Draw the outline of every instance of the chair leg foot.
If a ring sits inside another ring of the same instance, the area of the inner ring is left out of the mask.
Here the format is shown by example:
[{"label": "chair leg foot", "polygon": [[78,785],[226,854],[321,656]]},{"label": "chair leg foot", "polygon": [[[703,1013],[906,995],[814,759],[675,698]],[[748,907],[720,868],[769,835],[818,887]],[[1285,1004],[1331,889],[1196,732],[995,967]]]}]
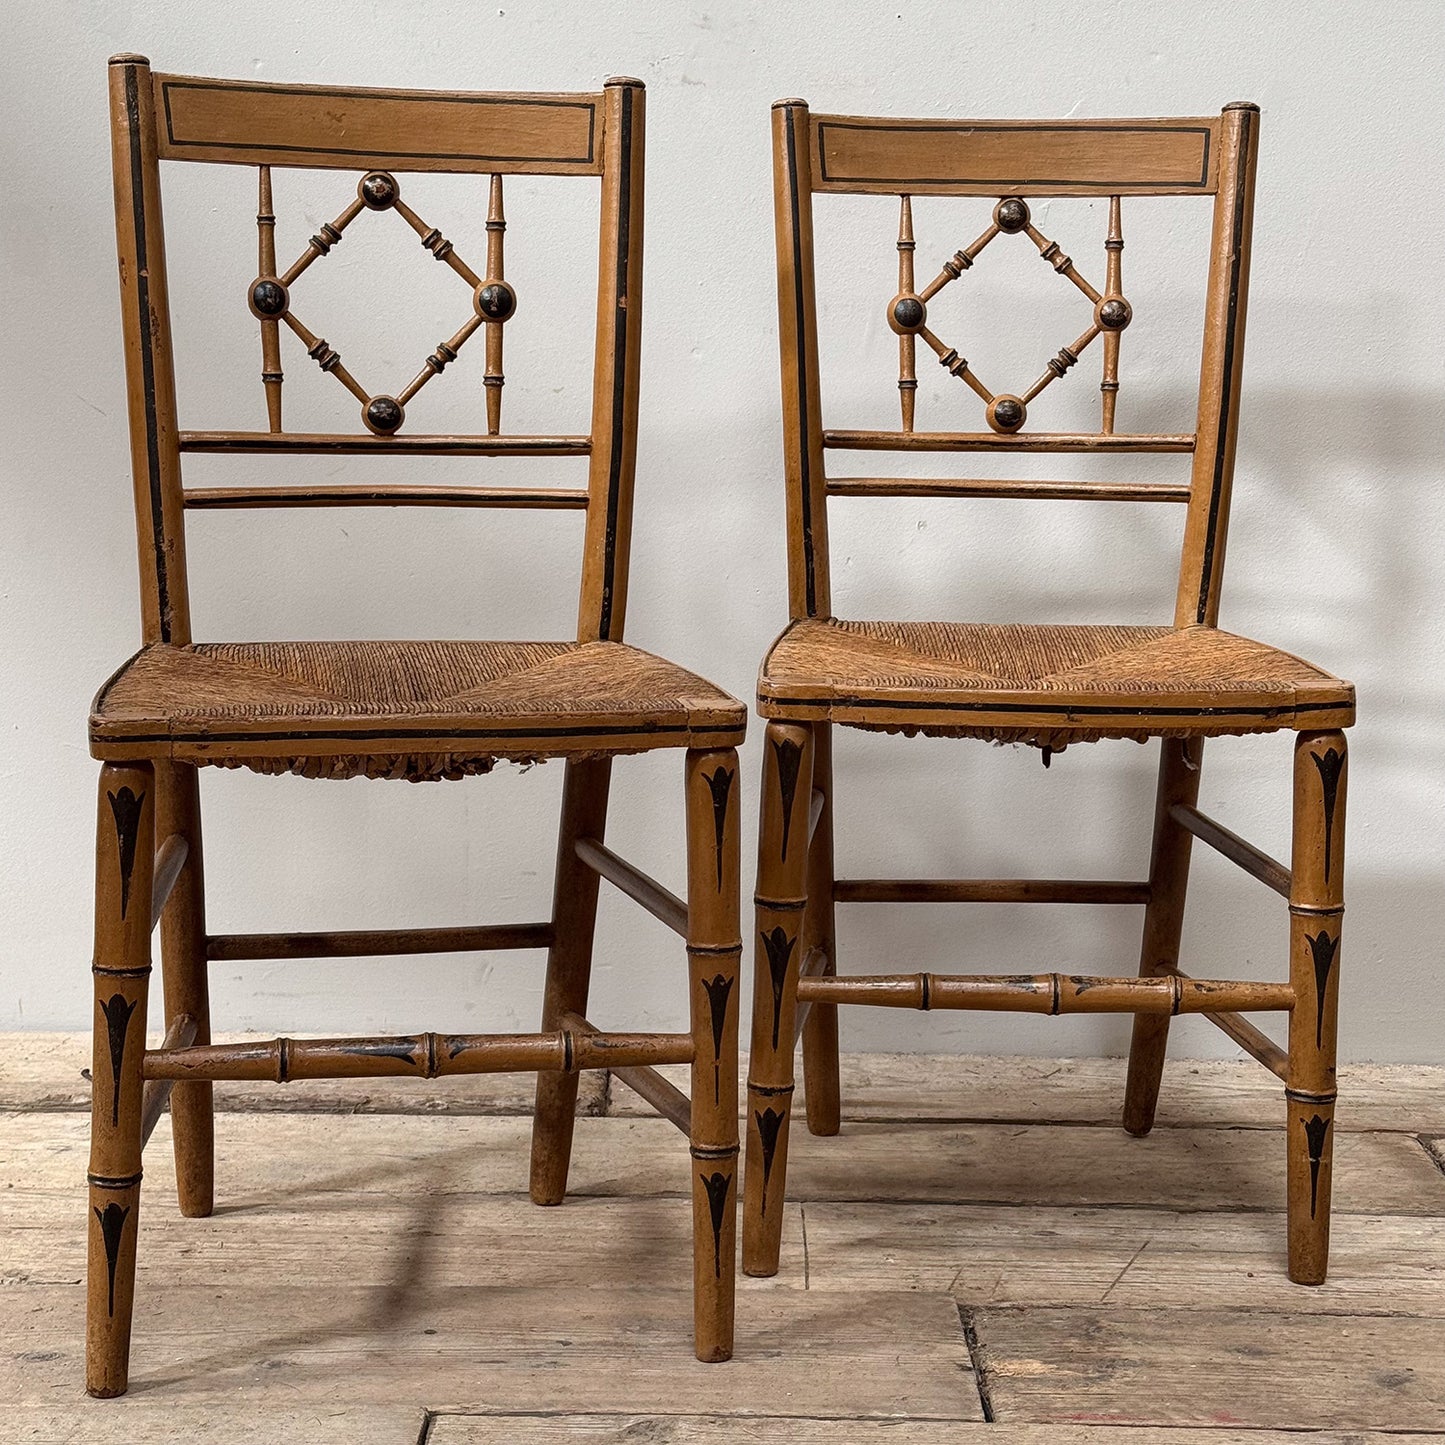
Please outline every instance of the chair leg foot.
[{"label": "chair leg foot", "polygon": [[[1151,857],[1150,896],[1146,909],[1139,972],[1141,977],[1157,977],[1177,968],[1183,924],[1192,835],[1175,821],[1169,810],[1176,804],[1194,805],[1198,797],[1202,739],[1162,739]],[[1166,1056],[1170,1018],[1166,1016],[1140,1015],[1134,1021],[1122,1118],[1124,1130],[1137,1137],[1147,1136],[1153,1126]]]},{"label": "chair leg foot", "polygon": [[803,952],[808,850],[807,832],[813,777],[814,735],[811,727],[770,723],[765,737],[758,861],[752,1032],[748,1092],[747,1151],[744,1198],[744,1271],[752,1276],[776,1274],[779,1262],[792,1094],[797,985]]},{"label": "chair leg foot", "polygon": [[1347,748],[1343,732],[1300,733],[1295,743],[1290,915],[1290,975],[1296,998],[1290,1016],[1286,1092],[1289,1279],[1314,1286],[1324,1282],[1328,1264],[1336,1078],[1336,1046],[1343,905]]},{"label": "chair leg foot", "polygon": [[691,1071],[690,1150],[693,1180],[694,1348],[700,1362],[722,1362],[733,1355],[735,1297],[738,1139],[738,987],[741,952],[739,901],[740,789],[738,759],[734,749],[688,750],[685,769],[687,819],[689,996],[694,1055]]},{"label": "chair leg foot", "polygon": [[[575,845],[580,837],[604,838],[612,764],[606,759],[566,763],[554,889],[553,940],[549,950],[541,1028],[552,1029],[565,1012],[586,1013],[600,879],[576,856]],[[578,1074],[545,1070],[537,1075],[529,1180],[530,1197],[538,1205],[559,1205],[565,1198],[574,1129],[579,1080]]]},{"label": "chair leg foot", "polygon": [[1326,1280],[1329,1252],[1334,1100],[1292,1094],[1287,1094],[1288,1275],[1292,1282],[1303,1285],[1320,1285]]},{"label": "chair leg foot", "polygon": [[154,769],[147,762],[102,767],[97,818],[91,1144],[89,1170],[86,1366],[86,1388],[91,1395],[108,1399],[127,1390],[141,1180],[143,1061],[147,1021],[156,794]]}]

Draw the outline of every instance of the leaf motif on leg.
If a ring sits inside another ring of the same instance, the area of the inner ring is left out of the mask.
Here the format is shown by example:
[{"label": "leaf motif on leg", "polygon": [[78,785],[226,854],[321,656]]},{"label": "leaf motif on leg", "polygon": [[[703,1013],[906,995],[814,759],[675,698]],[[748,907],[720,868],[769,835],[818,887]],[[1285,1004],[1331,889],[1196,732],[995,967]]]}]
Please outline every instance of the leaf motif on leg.
[{"label": "leaf motif on leg", "polygon": [[711,1175],[698,1175],[707,1193],[711,1225],[714,1236],[715,1262],[715,1277],[721,1278],[721,1234],[732,1180],[730,1175],[715,1170]]},{"label": "leaf motif on leg", "polygon": [[1330,1120],[1316,1113],[1309,1119],[1302,1122],[1306,1134],[1308,1155],[1311,1178],[1311,1218],[1315,1218],[1319,1176],[1326,1138],[1330,1127]]},{"label": "leaf motif on leg", "polygon": [[116,992],[107,1000],[100,1001],[99,1005],[106,1019],[110,1057],[111,1061],[113,1090],[112,1125],[117,1125],[123,1060],[131,1018],[139,1001],[129,1001],[122,995]]},{"label": "leaf motif on leg", "polygon": [[93,1211],[100,1225],[108,1272],[108,1314],[113,1317],[115,1300],[114,1295],[116,1270],[126,1221],[131,1211],[129,1206],[122,1206],[112,1201],[103,1208],[96,1207]]},{"label": "leaf motif on leg", "polygon": [[1322,929],[1317,935],[1304,935],[1311,951],[1317,988],[1317,1048],[1322,1047],[1322,1035],[1325,1000],[1329,976],[1337,956],[1340,941],[1338,936],[1331,938],[1327,930]]},{"label": "leaf motif on leg", "polygon": [[1339,782],[1345,763],[1345,754],[1332,747],[1322,754],[1312,753],[1311,757],[1320,775],[1322,788],[1325,829],[1324,876],[1326,883],[1330,878],[1332,863],[1332,839]]},{"label": "leaf motif on leg", "polygon": [[715,834],[717,881],[719,892],[723,885],[723,846],[730,792],[736,773],[736,769],[729,769],[720,765],[712,774],[703,774],[711,793],[713,806]]},{"label": "leaf motif on leg", "polygon": [[715,1102],[720,1102],[720,1082],[719,1073],[721,1049],[730,997],[737,976],[718,974],[710,980],[701,980],[708,998],[714,1049]]},{"label": "leaf motif on leg", "polygon": [[121,889],[121,916],[123,921],[127,913],[131,880],[136,855],[141,814],[146,794],[143,790],[138,796],[128,787],[122,787],[116,792],[107,792],[117,833]]},{"label": "leaf motif on leg", "polygon": [[789,938],[782,926],[776,926],[767,932],[760,935],[768,960],[773,1000],[772,1044],[775,1049],[779,1046],[780,1016],[783,991],[790,960],[797,943],[796,937]]},{"label": "leaf motif on leg", "polygon": [[802,746],[790,738],[771,740],[776,764],[782,813],[781,858],[786,861],[788,851],[792,812],[796,791],[802,753]]},{"label": "leaf motif on leg", "polygon": [[769,1107],[754,1113],[762,1150],[762,1189],[761,1214],[766,1216],[766,1202],[769,1179],[781,1130],[787,1118],[786,1112]]}]

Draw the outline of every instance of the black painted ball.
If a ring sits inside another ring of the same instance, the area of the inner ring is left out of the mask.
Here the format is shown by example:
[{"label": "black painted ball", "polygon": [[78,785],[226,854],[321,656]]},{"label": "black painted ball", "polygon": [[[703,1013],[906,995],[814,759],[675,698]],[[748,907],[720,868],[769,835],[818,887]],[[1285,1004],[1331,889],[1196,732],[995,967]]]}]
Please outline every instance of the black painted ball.
[{"label": "black painted ball", "polygon": [[1096,316],[1099,325],[1106,330],[1115,331],[1124,329],[1132,319],[1132,309],[1123,298],[1114,297],[1106,299],[1098,305]]},{"label": "black painted ball", "polygon": [[358,187],[358,196],[368,208],[378,211],[388,209],[395,204],[399,196],[399,187],[395,178],[387,172],[375,171],[365,174]]},{"label": "black painted ball", "polygon": [[1025,418],[1026,410],[1023,403],[1017,397],[1003,396],[995,400],[989,407],[989,418],[992,425],[1005,432],[1014,430],[1021,426]]},{"label": "black painted ball", "polygon": [[404,410],[394,398],[387,396],[379,396],[372,399],[366,407],[365,418],[370,428],[379,433],[387,434],[397,431],[404,418]]},{"label": "black painted ball", "polygon": [[1029,208],[1023,200],[1018,198],[1007,198],[1000,201],[994,212],[994,219],[1000,230],[1008,235],[1020,232],[1029,224],[1031,217]]},{"label": "black painted ball", "polygon": [[286,288],[274,278],[261,278],[254,283],[250,295],[250,304],[254,313],[265,317],[279,317],[288,310],[289,300]]},{"label": "black painted ball", "polygon": [[477,289],[474,299],[475,309],[485,320],[499,322],[507,320],[516,310],[516,294],[506,282],[489,281],[484,283]]},{"label": "black painted ball", "polygon": [[893,316],[897,325],[907,330],[914,330],[922,325],[927,314],[924,305],[917,297],[907,296],[898,300],[893,309]]}]

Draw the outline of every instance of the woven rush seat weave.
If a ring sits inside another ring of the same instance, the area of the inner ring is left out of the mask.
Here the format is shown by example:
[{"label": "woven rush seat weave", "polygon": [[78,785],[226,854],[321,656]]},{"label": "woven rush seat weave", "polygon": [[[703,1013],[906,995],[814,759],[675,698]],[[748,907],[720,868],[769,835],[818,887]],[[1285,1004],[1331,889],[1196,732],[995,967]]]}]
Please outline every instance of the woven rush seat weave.
[{"label": "woven rush seat weave", "polygon": [[732,746],[744,736],[744,705],[685,669],[625,644],[605,642],[360,641],[151,645],[132,658],[98,694],[91,718],[92,752],[105,759],[164,754],[189,761],[319,776],[453,777],[488,771],[497,759],[529,761],[555,756],[606,756],[661,748]]},{"label": "woven rush seat weave", "polygon": [[[1353,686],[1288,653],[1212,627],[866,622],[803,618],[790,625],[768,652],[759,679],[759,709],[766,718],[833,721],[866,729],[1031,743],[1056,749],[1073,741],[1251,733],[1303,727],[1347,727],[1353,720]],[[917,724],[877,721],[879,709],[914,712]]]}]

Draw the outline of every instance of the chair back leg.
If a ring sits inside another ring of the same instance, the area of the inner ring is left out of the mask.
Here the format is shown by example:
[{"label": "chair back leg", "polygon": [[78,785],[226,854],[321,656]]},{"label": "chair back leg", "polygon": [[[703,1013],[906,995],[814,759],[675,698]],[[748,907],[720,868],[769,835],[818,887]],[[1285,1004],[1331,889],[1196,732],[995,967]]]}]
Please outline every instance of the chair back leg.
[{"label": "chair back leg", "polygon": [[[1142,978],[1167,975],[1178,966],[1193,836],[1172,817],[1170,810],[1175,804],[1195,805],[1199,793],[1202,739],[1162,739],[1149,880],[1150,894],[1145,913],[1139,973]],[[1170,1017],[1166,1014],[1136,1014],[1134,1018],[1123,1114],[1123,1127],[1134,1136],[1148,1135],[1153,1125],[1166,1054]]]},{"label": "chair back leg", "polygon": [[798,976],[802,961],[803,918],[807,900],[808,827],[814,762],[815,732],[808,726],[770,723],[765,734],[757,876],[753,1016],[749,1072],[743,1266],[749,1275],[773,1275],[778,1269],[792,1095]]},{"label": "chair back leg", "polygon": [[[541,1030],[556,1029],[566,1013],[586,1016],[600,877],[578,857],[575,846],[578,838],[604,839],[611,770],[611,759],[570,761],[566,765],[555,877],[552,924],[553,938],[549,948]],[[530,1191],[533,1201],[542,1205],[560,1204],[565,1197],[580,1076],[575,1072],[541,1071],[537,1077],[530,1169]]]},{"label": "chair back leg", "polygon": [[[211,1042],[202,845],[198,780],[196,767],[163,762],[156,764],[156,834],[161,839],[178,836],[186,843],[186,860],[161,917],[160,928],[165,1016],[168,1031],[184,1015],[195,1021],[194,1044]],[[175,1164],[180,1210],[187,1217],[210,1216],[214,1203],[213,1087],[210,1081],[177,1082],[169,1094]]]},{"label": "chair back leg", "polygon": [[[824,722],[813,725],[814,745],[811,791],[822,794],[822,808],[808,847],[807,904],[804,914],[802,952],[805,957],[816,949],[827,959],[822,970],[826,976],[836,973],[836,938],[834,896],[835,869],[833,830],[831,724]],[[804,1100],[809,1131],[818,1137],[838,1134],[841,1120],[838,1015],[837,1004],[814,1003],[809,1009],[803,1029]],[[811,796],[807,816],[811,818]]]},{"label": "chair back leg", "polygon": [[1325,1281],[1329,1247],[1333,1126],[1336,1098],[1336,1044],[1342,915],[1347,771],[1347,745],[1343,732],[1299,733],[1295,748],[1293,836],[1290,901],[1290,976],[1297,1000],[1290,1016],[1286,1090],[1289,1277],[1299,1284],[1319,1284]]},{"label": "chair back leg", "polygon": [[689,1125],[693,1180],[695,1354],[700,1361],[717,1362],[729,1359],[733,1350],[737,1204],[739,975],[741,951],[739,899],[740,877],[740,791],[738,758],[735,749],[688,750],[685,766],[688,891],[687,941],[691,1029],[693,1040]]},{"label": "chair back leg", "polygon": [[145,762],[102,767],[97,815],[91,1144],[89,1172],[86,1368],[87,1392],[95,1397],[113,1397],[127,1388],[141,1176],[143,1064],[146,1037],[155,834],[156,791],[153,767]]}]

